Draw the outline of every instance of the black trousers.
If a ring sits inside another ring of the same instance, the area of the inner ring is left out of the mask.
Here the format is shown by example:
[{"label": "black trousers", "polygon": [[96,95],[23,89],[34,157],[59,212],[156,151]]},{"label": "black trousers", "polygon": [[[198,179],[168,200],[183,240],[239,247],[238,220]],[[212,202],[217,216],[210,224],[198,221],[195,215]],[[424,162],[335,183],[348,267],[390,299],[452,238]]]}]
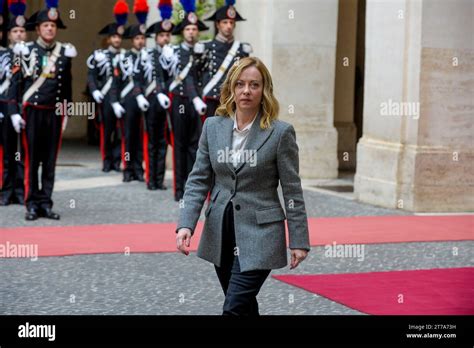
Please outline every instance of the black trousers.
[{"label": "black trousers", "polygon": [[119,169],[121,160],[121,140],[119,134],[120,130],[117,124],[117,119],[110,103],[110,99],[107,95],[101,104],[97,104],[100,112],[100,145],[104,169]]},{"label": "black trousers", "polygon": [[272,270],[257,270],[242,272],[241,273],[238,254],[238,248],[236,248],[233,212],[233,205],[231,201],[225,209],[223,224],[223,244],[221,262],[221,267],[215,266],[216,272],[225,296],[225,301],[223,307],[223,315],[242,316],[259,316],[258,303],[256,298],[264,282]]},{"label": "black trousers", "polygon": [[218,99],[210,98],[206,97],[205,100],[206,106],[207,104],[207,109],[206,113],[207,117],[211,117],[216,115],[215,113],[220,104],[220,102]]},{"label": "black trousers", "polygon": [[3,102],[0,102],[0,111],[5,116],[1,122],[0,137],[0,146],[2,146],[2,155],[0,161],[4,161],[0,164],[1,198],[3,204],[17,203],[22,204],[24,203],[24,162],[23,158],[24,154],[22,150],[20,135],[14,130],[10,117],[7,112],[7,104]]},{"label": "black trousers", "polygon": [[194,164],[195,160],[202,128],[202,122],[200,117],[195,110],[192,101],[188,98],[177,96],[173,96],[172,105],[172,120],[174,139],[174,151],[175,189],[176,187],[175,196],[178,198],[182,198],[184,191],[185,184]]},{"label": "black trousers", "polygon": [[163,109],[154,94],[147,100],[150,102],[150,106],[148,110],[145,114],[147,143],[146,150],[147,156],[145,156],[146,172],[146,179],[147,183],[153,183],[157,185],[163,184],[165,173],[165,164],[167,149],[167,144],[165,135],[166,117],[166,110]]},{"label": "black trousers", "polygon": [[[57,115],[54,108],[39,108],[31,106],[27,106],[25,112],[26,127],[22,134],[22,138],[25,151],[25,203],[27,208],[42,209],[50,208],[53,206],[52,195],[55,178],[55,170],[57,157],[60,145],[62,128],[62,117]],[[41,189],[39,185],[38,175],[40,163],[42,167],[41,174]]]},{"label": "black trousers", "polygon": [[122,105],[126,111],[123,117],[123,135],[122,154],[124,165],[124,177],[132,176],[133,177],[143,176],[144,171],[142,166],[143,158],[142,123],[142,112],[139,108],[135,97],[131,96],[127,96]]}]

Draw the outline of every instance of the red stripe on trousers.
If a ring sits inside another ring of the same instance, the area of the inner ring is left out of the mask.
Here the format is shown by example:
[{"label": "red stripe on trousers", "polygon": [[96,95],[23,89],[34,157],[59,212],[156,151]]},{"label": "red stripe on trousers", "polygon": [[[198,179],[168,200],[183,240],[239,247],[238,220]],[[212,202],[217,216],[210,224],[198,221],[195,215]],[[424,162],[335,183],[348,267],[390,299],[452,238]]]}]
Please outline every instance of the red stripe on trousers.
[{"label": "red stripe on trousers", "polygon": [[149,168],[150,164],[149,159],[148,144],[149,140],[149,136],[147,131],[144,132],[143,141],[143,150],[145,165],[145,179],[147,184],[148,184],[150,180],[149,177]]},{"label": "red stripe on trousers", "polygon": [[[3,189],[3,175],[4,167],[3,169],[4,154],[3,145],[0,145],[0,189]],[[6,122],[5,125],[6,127]]]},{"label": "red stripe on trousers", "polygon": [[[173,129],[170,133],[170,139],[172,150],[172,161],[173,181],[173,188],[175,196],[176,194],[176,172],[175,155],[174,136],[174,127],[171,129]],[[170,103],[170,113],[169,111],[170,117],[170,121],[172,122],[171,118],[173,117],[172,110],[173,97],[173,93],[170,92],[168,95],[169,95]]]},{"label": "red stripe on trousers", "polygon": [[[30,165],[29,150],[27,137],[26,132],[26,126],[25,124],[25,129],[22,130],[21,133],[22,142],[24,147],[25,154],[24,165],[24,181],[25,191],[24,196],[25,206],[29,195],[30,185],[29,179],[30,173]],[[23,118],[26,123],[27,123],[27,117],[26,110],[27,106],[26,103],[23,107]]]},{"label": "red stripe on trousers", "polygon": [[105,146],[104,141],[105,135],[104,122],[100,123],[99,134],[100,132],[100,149],[102,157],[102,161],[106,160],[105,159]]}]

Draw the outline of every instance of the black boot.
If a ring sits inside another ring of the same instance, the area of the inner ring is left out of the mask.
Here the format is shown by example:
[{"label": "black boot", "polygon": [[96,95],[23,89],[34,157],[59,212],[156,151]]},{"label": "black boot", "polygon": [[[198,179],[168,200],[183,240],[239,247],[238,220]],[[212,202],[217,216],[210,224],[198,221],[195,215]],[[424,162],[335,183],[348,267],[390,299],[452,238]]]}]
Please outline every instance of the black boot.
[{"label": "black boot", "polygon": [[147,185],[147,189],[153,191],[158,190],[158,189],[157,185],[153,182],[149,182]]},{"label": "black boot", "polygon": [[42,217],[53,220],[60,220],[60,215],[54,212],[53,212],[51,208],[44,208],[46,209],[42,209],[38,212],[40,213],[39,216]]},{"label": "black boot", "polygon": [[29,208],[25,214],[25,220],[29,221],[33,221],[37,220],[39,216],[37,210],[33,208]]},{"label": "black boot", "polygon": [[123,181],[124,182],[128,182],[126,183],[133,181],[135,179],[134,175],[130,172],[124,172]]}]

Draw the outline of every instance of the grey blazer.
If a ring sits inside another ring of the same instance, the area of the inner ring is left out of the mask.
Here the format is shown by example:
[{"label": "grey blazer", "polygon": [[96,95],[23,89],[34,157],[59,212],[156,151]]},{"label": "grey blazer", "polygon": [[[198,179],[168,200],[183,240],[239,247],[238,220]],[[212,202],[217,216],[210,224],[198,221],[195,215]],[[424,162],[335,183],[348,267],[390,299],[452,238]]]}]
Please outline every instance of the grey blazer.
[{"label": "grey blazer", "polygon": [[[211,191],[210,202],[205,212],[206,217],[197,255],[201,258],[220,266],[221,260],[222,226],[225,207],[232,200],[234,208],[235,235],[241,271],[282,268],[287,265],[287,256],[285,232],[285,218],[288,222],[289,238],[289,248],[310,249],[307,218],[299,173],[298,147],[293,126],[285,122],[277,120],[267,129],[260,129],[260,114],[252,125],[245,150],[252,155],[244,162],[240,162],[236,169],[223,153],[232,148],[233,118],[217,116],[209,118],[205,121],[199,143],[196,161],[186,183],[177,229],[187,227],[193,233],[209,191]],[[280,182],[286,209],[286,215],[281,206],[277,189]]]}]

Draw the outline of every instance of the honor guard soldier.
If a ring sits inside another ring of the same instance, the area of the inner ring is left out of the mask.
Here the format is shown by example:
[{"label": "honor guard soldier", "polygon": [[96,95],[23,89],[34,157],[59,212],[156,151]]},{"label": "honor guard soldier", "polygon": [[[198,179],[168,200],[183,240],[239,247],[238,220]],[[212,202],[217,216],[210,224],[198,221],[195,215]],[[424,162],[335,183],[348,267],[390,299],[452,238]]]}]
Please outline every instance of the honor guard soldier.
[{"label": "honor guard soldier", "polygon": [[197,70],[201,77],[202,96],[207,105],[207,116],[214,116],[220,100],[220,88],[230,68],[235,61],[243,57],[248,57],[252,50],[251,44],[243,43],[234,39],[234,31],[237,21],[245,21],[236,10],[234,6],[236,0],[226,0],[226,5],[221,7],[210,17],[205,21],[214,21],[217,33],[214,39],[210,41],[198,43],[195,48],[195,53],[200,55],[196,63]]},{"label": "honor guard soldier", "polygon": [[[70,102],[72,98],[71,69],[71,59],[77,55],[75,47],[71,44],[55,41],[57,30],[66,28],[61,19],[58,10],[58,1],[46,0],[47,8],[33,14],[27,22],[27,30],[36,29],[38,36],[37,41],[26,44],[22,49],[23,55],[21,63],[20,78],[13,78],[9,94],[10,98],[9,111],[14,128],[18,133],[22,132],[22,139],[25,151],[25,202],[27,211],[25,217],[29,221],[42,217],[58,220],[60,216],[52,211],[53,204],[52,195],[54,185],[56,161],[61,141],[61,135],[66,119],[56,107],[56,103]],[[39,167],[42,163],[41,178],[41,189],[38,181]],[[19,109],[18,101],[22,104],[23,110]],[[21,100],[16,99],[18,95],[22,96]]]},{"label": "honor guard soldier", "polygon": [[145,25],[148,13],[148,6],[146,0],[136,0],[134,6],[134,12],[139,23],[138,25],[131,25],[125,30],[124,37],[132,40],[132,48],[124,54],[120,55],[117,69],[115,69],[111,96],[112,106],[117,117],[121,118],[124,114],[122,137],[122,157],[124,164],[124,171],[123,182],[129,182],[136,180],[144,182],[142,160],[142,148],[143,144],[141,134],[142,112],[147,111],[149,107],[149,103],[143,93],[142,86],[136,83],[136,76],[141,59],[141,51],[145,47],[146,31]]},{"label": "honor guard soldier", "polygon": [[24,15],[26,10],[25,0],[18,0],[14,1],[10,0],[8,6],[11,15],[8,25],[8,38],[10,45],[8,49],[0,48],[0,118],[3,119],[3,125],[0,136],[2,138],[3,152],[3,163],[0,163],[0,172],[2,171],[0,180],[1,184],[1,194],[0,205],[19,204],[24,204],[24,167],[23,158],[24,154],[21,147],[21,140],[19,135],[15,130],[8,114],[8,104],[9,100],[8,91],[13,77],[17,78],[19,74],[13,75],[20,67],[21,53],[14,48],[17,43],[26,41],[26,28],[25,30],[26,19]]},{"label": "honor guard soldier", "polygon": [[125,53],[125,49],[120,49],[129,11],[128,4],[123,0],[118,0],[113,11],[117,22],[106,25],[99,33],[99,35],[107,35],[107,41],[109,45],[107,49],[96,49],[87,61],[88,69],[88,86],[93,98],[98,105],[99,113],[100,135],[100,147],[102,156],[104,172],[110,172],[111,170],[120,171],[121,153],[121,141],[119,137],[120,128],[117,124],[117,118],[112,107],[110,95],[113,79],[114,70],[117,68],[118,64],[119,55]]},{"label": "honor guard soldier", "polygon": [[199,96],[197,85],[197,78],[193,67],[194,55],[193,48],[198,39],[199,32],[209,28],[199,20],[195,12],[195,0],[181,0],[186,16],[173,30],[174,35],[183,35],[184,41],[179,45],[173,47],[173,51],[170,55],[166,49],[162,55],[162,62],[171,77],[170,80],[169,91],[172,98],[172,120],[174,147],[173,151],[175,200],[179,201],[183,196],[185,183],[195,161],[202,124],[200,115],[204,115],[206,111],[206,106]]},{"label": "honor guard soldier", "polygon": [[136,82],[144,88],[144,94],[150,104],[149,108],[145,113],[145,120],[146,124],[144,138],[145,179],[149,190],[166,190],[164,183],[166,161],[167,144],[165,136],[167,120],[169,117],[168,109],[170,106],[170,100],[167,95],[167,75],[164,71],[160,62],[160,58],[163,46],[170,42],[171,33],[174,27],[170,20],[172,13],[172,5],[171,0],[160,0],[158,6],[162,20],[149,27],[146,33],[150,35],[155,34],[156,47],[152,49],[144,49],[142,52],[142,61],[139,67],[139,81]]}]

